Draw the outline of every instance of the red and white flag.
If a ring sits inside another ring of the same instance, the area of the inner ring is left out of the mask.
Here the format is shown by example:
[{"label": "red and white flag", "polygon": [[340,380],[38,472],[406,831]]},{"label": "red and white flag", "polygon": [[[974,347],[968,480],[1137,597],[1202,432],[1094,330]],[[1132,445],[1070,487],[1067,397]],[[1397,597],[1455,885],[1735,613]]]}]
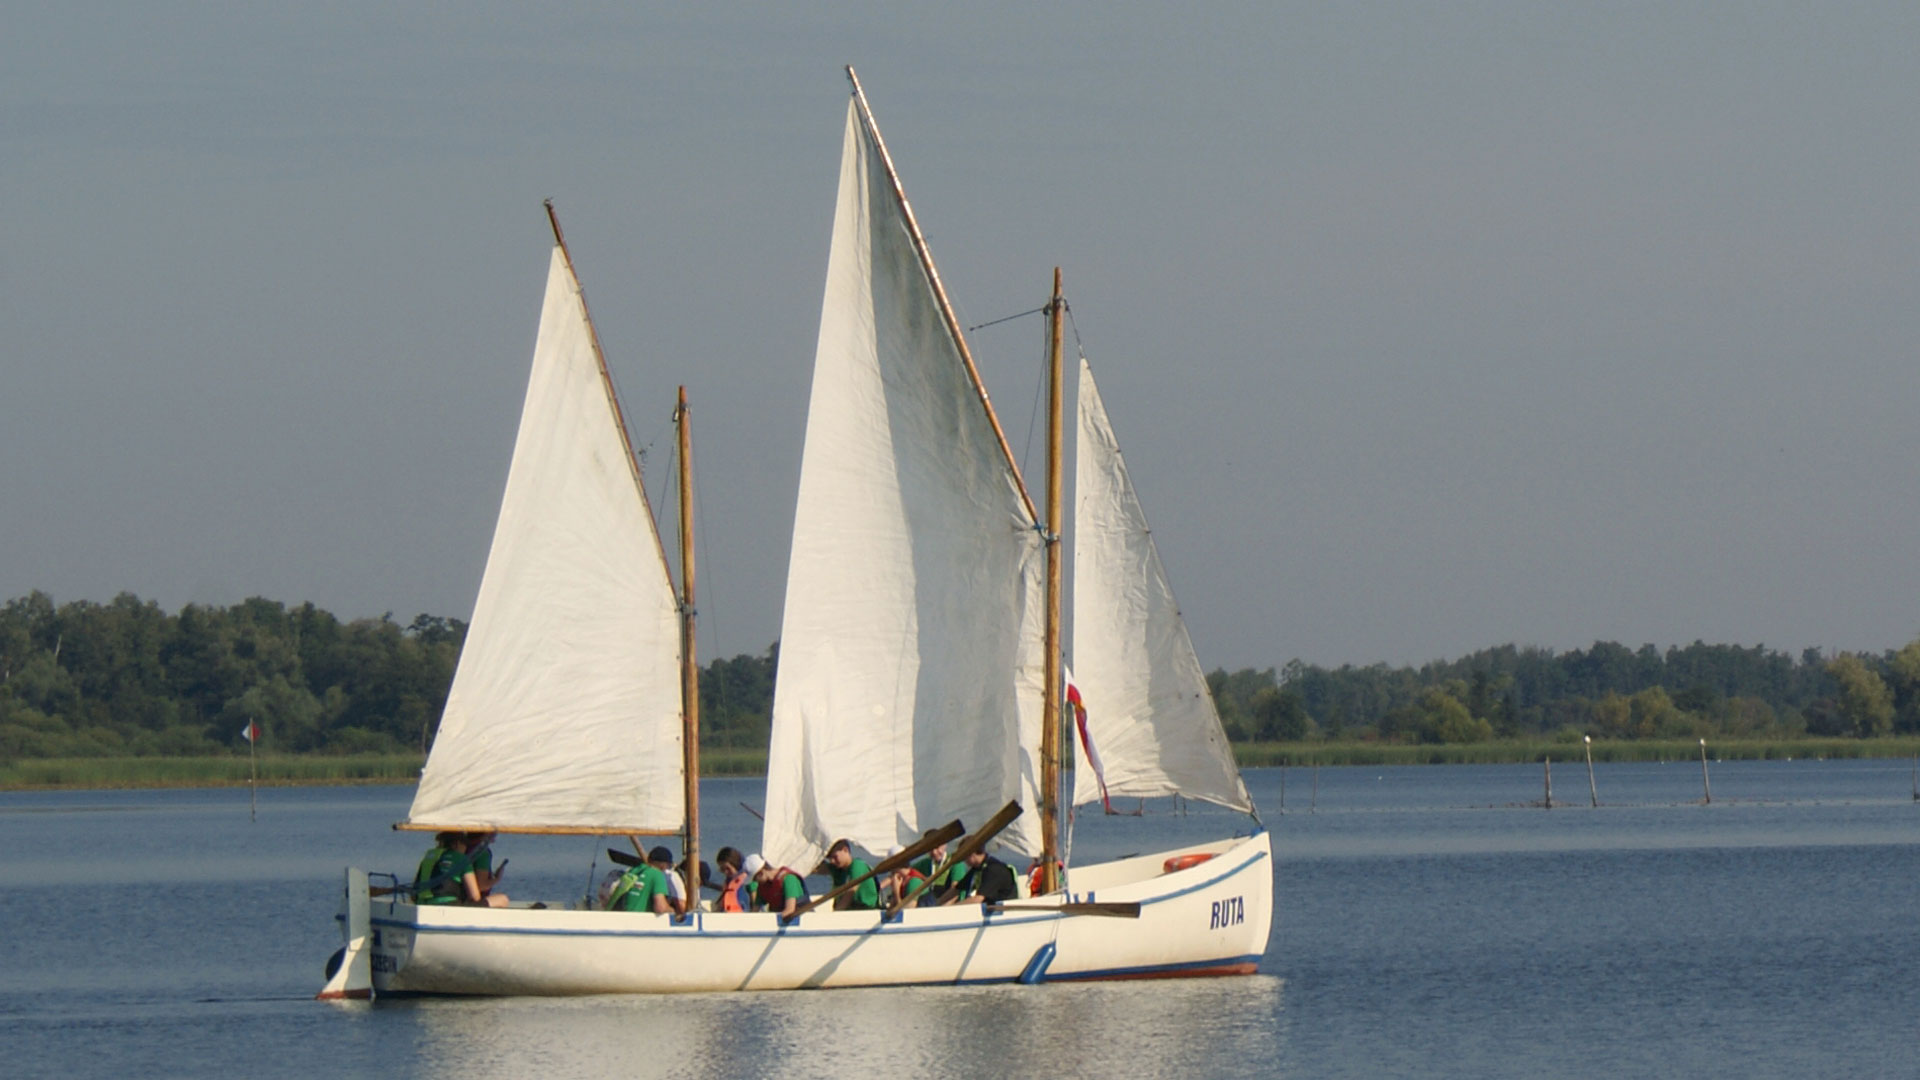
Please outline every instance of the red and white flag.
[{"label": "red and white flag", "polygon": [[243,728],[241,734],[249,743],[253,743],[257,740],[260,730],[257,723],[249,720]]},{"label": "red and white flag", "polygon": [[1093,770],[1099,785],[1104,809],[1109,814],[1114,813],[1107,791],[1102,762],[1094,746],[1087,724],[1087,712],[1077,686],[1069,681],[1067,687],[1067,700],[1073,711],[1077,731],[1087,760]]}]

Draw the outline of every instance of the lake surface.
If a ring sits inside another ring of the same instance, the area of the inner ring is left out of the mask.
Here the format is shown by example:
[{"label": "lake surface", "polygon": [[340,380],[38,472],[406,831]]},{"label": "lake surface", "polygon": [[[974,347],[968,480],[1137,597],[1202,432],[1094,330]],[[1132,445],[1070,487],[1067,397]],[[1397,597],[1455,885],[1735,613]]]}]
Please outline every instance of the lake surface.
[{"label": "lake surface", "polygon": [[[1716,762],[1707,806],[1698,763],[1598,765],[1599,809],[1592,809],[1582,765],[1554,768],[1556,808],[1543,810],[1540,766],[1344,767],[1247,773],[1276,845],[1277,915],[1271,945],[1257,977],[1030,987],[920,988],[642,998],[430,1000],[328,1006],[310,1000],[339,938],[334,918],[344,864],[409,873],[426,839],[389,830],[412,798],[406,787],[264,789],[252,823],[245,790],[0,794],[0,1075],[29,1077],[595,1076],[998,1075],[1044,1073],[1075,1077],[1849,1077],[1914,1075],[1920,992],[1920,815],[1907,761]],[[1073,845],[1078,862],[1231,834],[1247,819],[1212,809],[1150,802],[1143,817],[1082,816]],[[577,898],[607,867],[604,840],[505,837],[496,850],[512,860],[502,888],[524,898]],[[758,836],[759,780],[711,780],[702,785],[704,845],[749,847]]]}]

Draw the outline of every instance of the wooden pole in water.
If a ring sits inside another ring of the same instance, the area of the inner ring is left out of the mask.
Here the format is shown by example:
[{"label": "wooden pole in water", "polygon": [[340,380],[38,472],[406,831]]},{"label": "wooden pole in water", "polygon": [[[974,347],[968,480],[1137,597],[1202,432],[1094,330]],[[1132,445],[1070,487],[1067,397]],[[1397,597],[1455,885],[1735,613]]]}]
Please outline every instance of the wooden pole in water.
[{"label": "wooden pole in water", "polygon": [[1709,779],[1706,744],[1703,737],[1699,741],[1701,752],[1701,758],[1703,782],[1703,804],[1710,804],[1711,800],[1710,777]]},{"label": "wooden pole in water", "polygon": [[1310,802],[1310,813],[1316,812],[1317,806],[1317,795],[1319,768],[1319,764],[1316,760],[1313,770],[1313,775],[1312,792]]},{"label": "wooden pole in water", "polygon": [[256,754],[257,736],[257,727],[250,716],[248,722],[248,734],[250,769],[250,822],[257,822],[257,758]]},{"label": "wooden pole in water", "polygon": [[1280,767],[1280,779],[1279,794],[1280,812],[1285,813],[1286,781],[1286,762],[1283,757]]},{"label": "wooden pole in water", "polygon": [[1913,792],[1912,797],[1914,801],[1920,801],[1920,752],[1916,752],[1914,757],[1913,774]]},{"label": "wooden pole in water", "polygon": [[1553,803],[1551,785],[1551,762],[1550,755],[1543,757],[1544,769],[1544,795],[1543,808],[1551,809]]},{"label": "wooden pole in water", "polygon": [[1592,740],[1590,735],[1584,736],[1586,763],[1589,780],[1591,804],[1593,808],[1597,808],[1597,788],[1595,784],[1591,747]]}]

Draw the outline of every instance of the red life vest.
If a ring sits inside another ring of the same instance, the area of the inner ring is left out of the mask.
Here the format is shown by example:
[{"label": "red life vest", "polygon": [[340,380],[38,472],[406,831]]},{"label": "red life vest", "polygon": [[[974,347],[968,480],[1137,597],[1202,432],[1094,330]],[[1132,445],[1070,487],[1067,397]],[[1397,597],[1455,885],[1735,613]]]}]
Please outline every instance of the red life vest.
[{"label": "red life vest", "polygon": [[777,914],[785,908],[784,878],[791,876],[800,883],[799,903],[804,904],[810,899],[804,884],[804,878],[789,868],[781,867],[775,871],[772,878],[757,888],[758,897],[760,906]]},{"label": "red life vest", "polygon": [[[1029,895],[1042,895],[1044,862],[1037,860],[1029,869],[1028,876]],[[1063,883],[1065,879],[1065,870],[1063,862],[1056,860],[1056,880]]]}]

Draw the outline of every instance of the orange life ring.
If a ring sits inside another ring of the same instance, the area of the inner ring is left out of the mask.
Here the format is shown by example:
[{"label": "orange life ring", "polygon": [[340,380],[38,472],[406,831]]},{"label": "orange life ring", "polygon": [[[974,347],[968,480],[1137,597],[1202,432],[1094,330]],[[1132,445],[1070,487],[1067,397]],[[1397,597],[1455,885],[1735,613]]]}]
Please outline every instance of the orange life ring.
[{"label": "orange life ring", "polygon": [[1214,853],[1198,853],[1172,857],[1166,860],[1163,865],[1163,872],[1169,874],[1196,866],[1214,857]]}]

